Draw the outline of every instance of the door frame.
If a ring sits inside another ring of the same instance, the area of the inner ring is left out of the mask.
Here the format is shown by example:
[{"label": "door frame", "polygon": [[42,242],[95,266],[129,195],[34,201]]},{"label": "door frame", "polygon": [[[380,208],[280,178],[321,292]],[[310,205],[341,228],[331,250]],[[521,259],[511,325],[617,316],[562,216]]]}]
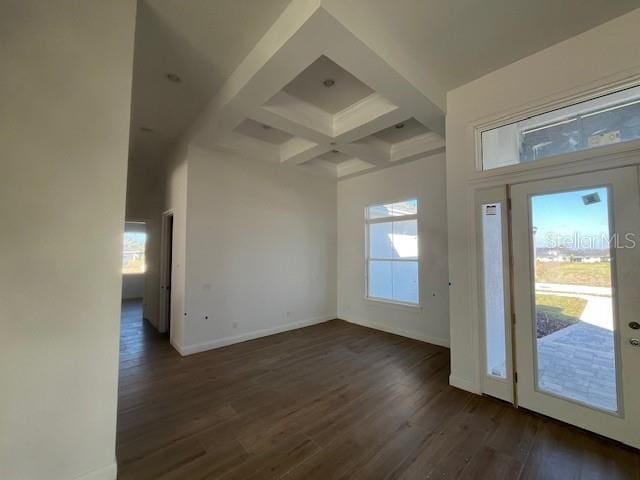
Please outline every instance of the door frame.
[{"label": "door frame", "polygon": [[[517,405],[517,399],[514,380],[515,362],[514,356],[515,350],[513,341],[512,322],[511,248],[510,229],[510,201],[508,197],[508,186],[499,186],[476,190],[475,195],[476,236],[477,268],[478,276],[477,280],[479,289],[478,298],[478,310],[480,321],[479,335],[481,364],[480,369],[481,388],[483,393]],[[483,216],[481,211],[483,204],[497,203],[501,204],[501,222],[502,230],[501,234],[503,274],[502,279],[505,334],[505,347],[506,375],[504,379],[487,374],[487,343],[486,339],[487,323],[485,312],[484,248],[484,236],[482,220]]]},{"label": "door frame", "polygon": [[162,213],[161,232],[161,244],[160,249],[161,253],[160,264],[160,279],[159,288],[160,292],[159,299],[160,303],[159,308],[158,330],[163,333],[168,331],[172,334],[172,330],[171,306],[173,302],[173,289],[169,290],[166,288],[168,281],[173,285],[173,247],[174,243],[172,223],[174,219],[174,210],[170,209]]}]

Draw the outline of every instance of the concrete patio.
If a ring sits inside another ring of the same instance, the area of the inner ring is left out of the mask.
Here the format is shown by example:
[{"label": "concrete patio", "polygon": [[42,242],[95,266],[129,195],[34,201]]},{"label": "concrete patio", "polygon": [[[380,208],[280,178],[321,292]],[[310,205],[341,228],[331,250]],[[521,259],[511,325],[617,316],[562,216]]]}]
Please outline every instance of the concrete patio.
[{"label": "concrete patio", "polygon": [[580,318],[580,322],[557,331],[537,340],[538,356],[539,386],[542,390],[605,410],[617,411],[616,378],[611,289],[600,289],[596,293],[592,287],[585,287],[565,285],[558,289],[537,285],[535,290],[549,294],[556,294],[564,296],[575,296],[587,300],[587,304]]}]

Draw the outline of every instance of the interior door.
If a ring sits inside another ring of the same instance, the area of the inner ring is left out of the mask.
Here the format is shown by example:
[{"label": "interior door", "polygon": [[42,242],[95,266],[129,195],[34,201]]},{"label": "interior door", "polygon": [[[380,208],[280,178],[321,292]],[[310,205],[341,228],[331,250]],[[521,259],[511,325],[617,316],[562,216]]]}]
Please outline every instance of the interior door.
[{"label": "interior door", "polygon": [[515,338],[518,404],[521,406],[640,448],[640,377],[636,370],[640,362],[639,331],[636,321],[640,321],[640,199],[636,166],[520,184],[512,187],[512,243],[514,262],[513,285],[515,316]]}]

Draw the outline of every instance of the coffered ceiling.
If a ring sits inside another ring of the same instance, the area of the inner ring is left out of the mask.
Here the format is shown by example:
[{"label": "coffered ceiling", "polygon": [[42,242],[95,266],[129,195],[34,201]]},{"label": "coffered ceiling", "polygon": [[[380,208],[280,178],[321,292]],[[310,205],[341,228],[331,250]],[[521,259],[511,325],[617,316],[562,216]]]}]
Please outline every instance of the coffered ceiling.
[{"label": "coffered ceiling", "polygon": [[236,70],[202,113],[189,133],[189,140],[205,147],[223,146],[240,152],[249,157],[336,178],[341,178],[386,167],[444,149],[444,114],[441,108],[403,74],[389,65],[378,52],[368,47],[317,2],[293,2],[285,11]]},{"label": "coffered ceiling", "polygon": [[[446,91],[481,75],[638,7],[637,0],[538,0],[490,0],[482,2],[471,0],[225,0],[141,0],[138,7],[130,164],[130,172],[147,172],[175,140],[184,135],[201,145],[222,145],[263,161],[279,162],[285,168],[298,168],[340,178],[397,164],[442,149]],[[167,76],[176,73],[177,83]]]}]

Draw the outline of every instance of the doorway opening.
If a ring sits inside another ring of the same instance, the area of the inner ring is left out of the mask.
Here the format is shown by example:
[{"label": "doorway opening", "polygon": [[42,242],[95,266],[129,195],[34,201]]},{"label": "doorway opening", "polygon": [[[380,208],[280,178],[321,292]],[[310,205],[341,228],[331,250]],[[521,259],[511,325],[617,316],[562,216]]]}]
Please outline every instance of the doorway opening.
[{"label": "doorway opening", "polygon": [[168,335],[171,340],[172,328],[172,295],[173,261],[173,240],[174,212],[171,210],[163,213],[162,222],[162,228],[160,274],[160,319],[158,323],[158,330]]}]

